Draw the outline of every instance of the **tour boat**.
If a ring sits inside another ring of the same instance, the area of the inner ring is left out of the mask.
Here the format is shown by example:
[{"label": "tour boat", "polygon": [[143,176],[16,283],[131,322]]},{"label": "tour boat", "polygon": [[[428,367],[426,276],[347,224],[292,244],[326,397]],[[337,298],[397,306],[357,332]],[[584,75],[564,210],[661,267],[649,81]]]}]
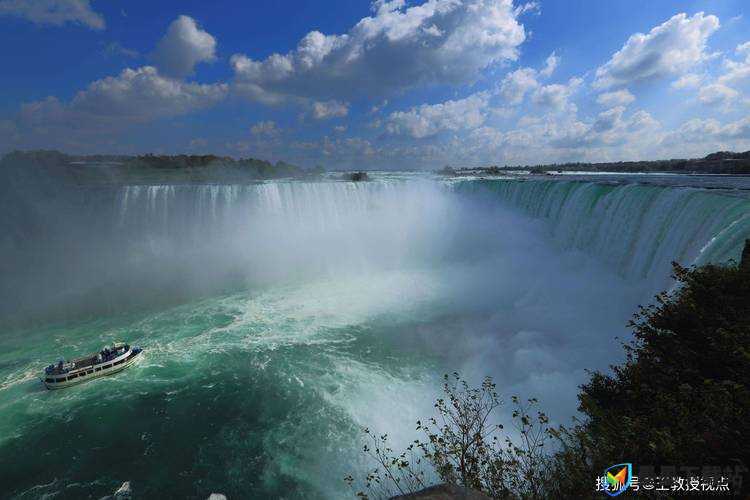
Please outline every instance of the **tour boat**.
[{"label": "tour boat", "polygon": [[44,384],[47,389],[58,389],[67,387],[99,377],[113,374],[120,371],[133,364],[139,357],[143,350],[139,347],[132,347],[124,343],[116,343],[112,346],[103,348],[100,352],[72,360],[67,362],[62,359],[56,364],[49,365],[45,370]]}]

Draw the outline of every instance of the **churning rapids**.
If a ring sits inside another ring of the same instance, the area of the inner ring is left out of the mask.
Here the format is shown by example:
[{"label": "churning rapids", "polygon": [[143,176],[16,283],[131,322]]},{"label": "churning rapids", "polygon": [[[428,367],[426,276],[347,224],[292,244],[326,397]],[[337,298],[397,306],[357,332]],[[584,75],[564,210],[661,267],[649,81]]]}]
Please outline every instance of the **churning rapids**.
[{"label": "churning rapids", "polygon": [[[99,498],[129,479],[135,495],[171,498],[206,498],[213,490],[234,498],[343,498],[349,494],[342,477],[368,468],[360,453],[361,426],[389,433],[399,446],[414,438],[414,420],[429,415],[442,373],[458,371],[473,380],[492,374],[503,394],[537,398],[556,422],[567,422],[575,410],[577,386],[586,379],[585,369],[604,369],[622,356],[616,336],[627,337],[626,320],[658,290],[670,287],[670,261],[690,264],[737,259],[744,238],[750,237],[750,190],[696,186],[643,184],[623,176],[619,182],[554,179],[440,179],[414,174],[379,174],[370,182],[275,182],[247,185],[186,185],[79,188],[63,206],[35,204],[35,214],[50,221],[43,241],[31,253],[18,251],[29,232],[16,228],[0,248],[15,259],[3,291],[15,311],[46,320],[40,325],[10,328],[0,338],[0,497]],[[145,359],[124,373],[63,391],[45,391],[35,376],[56,356],[90,352],[119,339],[146,347]]]}]

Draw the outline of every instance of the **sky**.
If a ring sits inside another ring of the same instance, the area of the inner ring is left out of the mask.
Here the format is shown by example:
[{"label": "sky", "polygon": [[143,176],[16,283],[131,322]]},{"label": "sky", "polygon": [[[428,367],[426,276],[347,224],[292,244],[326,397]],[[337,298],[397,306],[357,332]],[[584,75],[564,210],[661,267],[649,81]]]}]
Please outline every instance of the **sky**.
[{"label": "sky", "polygon": [[750,4],[745,0],[698,1],[648,0],[352,0],[248,1],[0,0],[0,153],[18,149],[56,149],[71,153],[114,153],[211,154],[258,158],[335,169],[396,169],[698,157],[717,150],[750,150]]}]

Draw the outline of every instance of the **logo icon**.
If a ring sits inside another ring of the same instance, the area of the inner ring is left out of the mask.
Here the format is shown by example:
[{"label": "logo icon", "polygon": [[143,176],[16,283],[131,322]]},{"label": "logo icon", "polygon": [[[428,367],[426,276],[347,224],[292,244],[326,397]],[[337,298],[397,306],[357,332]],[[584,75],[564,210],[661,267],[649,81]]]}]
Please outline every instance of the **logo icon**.
[{"label": "logo icon", "polygon": [[630,487],[632,479],[632,463],[623,463],[621,464],[614,465],[605,470],[604,475],[606,479],[606,484],[604,490],[606,494],[612,497],[620,495]]}]

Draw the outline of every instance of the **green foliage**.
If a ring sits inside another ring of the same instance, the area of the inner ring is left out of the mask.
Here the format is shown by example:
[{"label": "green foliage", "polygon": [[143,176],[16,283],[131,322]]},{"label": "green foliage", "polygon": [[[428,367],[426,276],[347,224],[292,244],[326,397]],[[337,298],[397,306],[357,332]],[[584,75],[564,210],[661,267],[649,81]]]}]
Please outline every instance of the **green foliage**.
[{"label": "green foliage", "polygon": [[659,293],[654,305],[640,308],[631,323],[634,333],[633,341],[624,345],[628,359],[621,366],[613,366],[611,374],[593,373],[589,382],[581,387],[579,409],[586,418],[571,429],[561,429],[559,434],[565,446],[557,457],[559,464],[575,476],[565,493],[572,496],[589,490],[589,480],[610,465],[621,462],[656,465],[695,465],[750,466],[750,450],[745,440],[750,430],[750,272],[746,265],[708,266],[687,269],[674,263],[674,275],[680,286],[673,294]]},{"label": "green foliage", "polygon": [[[544,486],[553,431],[549,428],[547,415],[536,409],[537,401],[532,399],[525,402],[516,397],[512,397],[515,438],[502,434],[503,426],[496,423],[497,410],[503,404],[490,377],[486,378],[480,388],[472,388],[457,374],[444,377],[443,390],[445,397],[438,399],[434,406],[436,414],[425,421],[418,421],[415,429],[423,434],[424,439],[417,439],[402,453],[396,454],[389,445],[387,435],[378,436],[368,429],[363,430],[369,441],[362,449],[378,465],[364,477],[364,490],[356,493],[360,498],[388,498],[394,494],[406,494],[415,492],[427,486],[430,472],[437,475],[439,481],[483,492],[493,498],[543,498]],[[355,480],[351,475],[344,479],[354,488]]]}]

